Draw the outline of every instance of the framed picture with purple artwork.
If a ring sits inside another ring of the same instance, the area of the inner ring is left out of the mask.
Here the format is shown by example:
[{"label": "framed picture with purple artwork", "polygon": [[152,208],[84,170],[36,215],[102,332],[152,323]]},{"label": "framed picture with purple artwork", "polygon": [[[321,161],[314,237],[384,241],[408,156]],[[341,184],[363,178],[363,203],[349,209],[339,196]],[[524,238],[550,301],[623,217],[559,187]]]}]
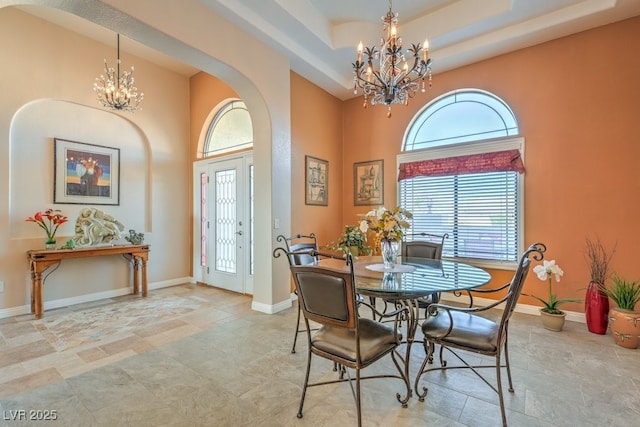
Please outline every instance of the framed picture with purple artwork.
[{"label": "framed picture with purple artwork", "polygon": [[116,148],[77,142],[54,137],[54,203],[63,204],[112,205],[119,205],[120,150]]}]

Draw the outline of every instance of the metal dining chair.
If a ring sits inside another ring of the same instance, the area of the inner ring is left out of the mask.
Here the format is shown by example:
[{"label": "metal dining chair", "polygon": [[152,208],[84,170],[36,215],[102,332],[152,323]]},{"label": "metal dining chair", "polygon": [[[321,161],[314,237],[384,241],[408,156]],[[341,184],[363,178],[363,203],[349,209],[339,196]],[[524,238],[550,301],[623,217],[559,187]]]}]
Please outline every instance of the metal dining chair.
[{"label": "metal dining chair", "polygon": [[[410,258],[434,259],[439,260],[442,258],[442,253],[445,239],[448,238],[448,234],[440,235],[425,233],[413,233],[411,234],[405,234],[401,247],[401,255],[403,259]],[[429,304],[439,302],[440,298],[440,294],[435,292],[430,295],[418,298],[417,303],[419,308],[426,309]],[[397,307],[396,301],[384,300],[384,308],[383,313],[387,308],[387,304],[391,303]],[[371,296],[371,304],[375,306],[375,299]]]},{"label": "metal dining chair", "polygon": [[[312,251],[318,251],[317,239],[315,233],[307,235],[298,234],[288,237],[281,235],[276,236],[276,242],[284,243],[288,261],[290,265],[298,265],[313,264],[316,260],[316,256],[312,255]],[[295,353],[298,334],[305,331],[305,329],[300,329],[300,323],[301,311],[299,301],[298,303],[297,317],[291,353]],[[278,257],[281,252],[274,251],[274,257]],[[297,290],[294,288],[294,294],[297,294]]]},{"label": "metal dining chair", "polygon": [[[405,239],[411,238],[411,240],[406,240],[402,242],[401,254],[403,258],[420,258],[441,260],[443,249],[445,239],[449,237],[447,233],[440,235],[425,233],[405,234]],[[417,299],[418,307],[426,309],[431,303],[436,303],[440,301],[440,293],[435,292],[428,296]]]},{"label": "metal dining chair", "polygon": [[[458,369],[469,369],[477,375],[498,394],[503,426],[507,425],[501,377],[501,369],[506,368],[510,392],[514,392],[511,376],[508,353],[508,332],[509,320],[513,312],[530,268],[531,260],[542,261],[547,247],[541,243],[534,243],[522,254],[515,274],[510,282],[497,288],[489,289],[475,289],[470,292],[487,294],[500,291],[507,294],[486,307],[459,307],[436,303],[429,305],[426,318],[421,326],[424,337],[425,358],[415,379],[415,389],[420,401],[423,401],[429,390],[424,386],[421,393],[418,388],[420,378],[428,372],[439,370]],[[476,365],[468,363],[457,350],[477,354],[494,357],[494,364],[481,363]],[[497,387],[479,373],[480,368],[494,368],[496,372]],[[442,356],[445,350],[456,357],[463,365],[449,366]],[[433,356],[435,345],[440,345],[439,357],[441,366],[427,368]],[[492,320],[488,310],[504,304],[504,310],[499,318]],[[505,360],[503,365],[502,358],[503,351]]]},{"label": "metal dining chair", "polygon": [[[306,394],[309,387],[346,382],[350,384],[356,405],[356,414],[358,426],[362,425],[361,406],[361,381],[365,379],[382,378],[397,378],[403,381],[406,388],[406,398],[396,393],[396,398],[405,407],[410,395],[410,384],[401,367],[399,361],[404,362],[397,350],[402,341],[402,336],[398,330],[400,317],[407,308],[402,308],[386,314],[376,313],[380,316],[394,320],[393,325],[358,316],[358,305],[367,303],[358,300],[356,293],[352,254],[346,254],[345,269],[328,268],[316,265],[290,265],[306,327],[308,346],[308,356],[304,383],[297,417],[302,418]],[[310,383],[309,379],[313,355],[330,360],[341,367],[338,379]],[[362,376],[361,370],[380,360],[389,354],[397,370],[397,374],[381,374]],[[320,328],[313,333],[308,325],[310,321],[320,324]],[[344,259],[331,254],[313,253],[319,257]],[[355,370],[355,378],[351,377],[349,369]]]}]

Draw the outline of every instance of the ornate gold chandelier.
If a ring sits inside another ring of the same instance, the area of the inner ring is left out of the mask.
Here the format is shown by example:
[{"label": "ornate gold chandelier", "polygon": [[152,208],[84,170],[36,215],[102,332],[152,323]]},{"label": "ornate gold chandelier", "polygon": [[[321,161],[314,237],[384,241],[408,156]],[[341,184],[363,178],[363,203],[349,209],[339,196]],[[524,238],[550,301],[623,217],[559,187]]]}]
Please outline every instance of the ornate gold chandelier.
[{"label": "ornate gold chandelier", "polygon": [[120,37],[118,33],[117,38],[117,62],[116,69],[109,67],[105,58],[104,67],[105,75],[101,75],[95,80],[93,88],[97,95],[97,99],[100,104],[105,107],[114,110],[133,112],[141,109],[140,104],[144,97],[143,93],[138,94],[133,75],[134,67],[132,66],[130,71],[120,74]]},{"label": "ornate gold chandelier", "polygon": [[[409,61],[405,60],[402,44],[402,39],[398,36],[397,13],[392,12],[392,2],[389,0],[389,11],[382,19],[384,23],[382,31],[383,35],[380,45],[380,50],[374,47],[364,49],[368,57],[366,64],[362,61],[363,46],[361,41],[358,46],[356,62],[352,64],[354,71],[354,94],[358,94],[358,88],[362,89],[364,96],[364,109],[370,103],[371,105],[384,104],[388,106],[387,117],[391,117],[391,104],[408,104],[409,98],[413,98],[418,91],[425,92],[427,79],[430,88],[432,83],[431,66],[431,60],[428,56],[428,40],[425,40],[424,45],[414,44],[407,51],[413,55],[413,65],[409,69]],[[376,71],[373,60],[379,58],[379,66]]]}]

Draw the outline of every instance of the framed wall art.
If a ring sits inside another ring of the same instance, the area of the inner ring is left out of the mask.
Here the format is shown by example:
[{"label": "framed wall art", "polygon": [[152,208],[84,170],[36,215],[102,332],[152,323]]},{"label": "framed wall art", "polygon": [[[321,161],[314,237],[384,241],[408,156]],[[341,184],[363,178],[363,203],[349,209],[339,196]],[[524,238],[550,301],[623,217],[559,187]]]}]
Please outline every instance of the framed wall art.
[{"label": "framed wall art", "polygon": [[383,160],[354,163],[354,205],[383,205],[384,201],[383,189],[384,181]]},{"label": "framed wall art", "polygon": [[328,206],[328,161],[309,156],[305,156],[305,189],[306,193],[305,200],[305,204],[310,205],[317,205]]},{"label": "framed wall art", "polygon": [[120,149],[54,138],[54,203],[63,204],[119,205]]}]

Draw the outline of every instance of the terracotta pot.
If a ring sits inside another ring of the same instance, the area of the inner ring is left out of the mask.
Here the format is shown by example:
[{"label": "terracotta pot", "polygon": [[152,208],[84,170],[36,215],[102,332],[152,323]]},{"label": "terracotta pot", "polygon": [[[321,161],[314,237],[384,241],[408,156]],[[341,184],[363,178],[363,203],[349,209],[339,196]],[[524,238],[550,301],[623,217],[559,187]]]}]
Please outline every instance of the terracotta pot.
[{"label": "terracotta pot", "polygon": [[622,309],[618,307],[614,307],[609,312],[609,323],[612,334],[617,345],[627,348],[634,349],[638,347],[640,331],[640,312],[632,310]]},{"label": "terracotta pot", "polygon": [[540,312],[542,323],[545,329],[552,331],[556,331],[557,332],[562,330],[565,322],[566,313],[558,314],[553,314],[540,310]]}]

